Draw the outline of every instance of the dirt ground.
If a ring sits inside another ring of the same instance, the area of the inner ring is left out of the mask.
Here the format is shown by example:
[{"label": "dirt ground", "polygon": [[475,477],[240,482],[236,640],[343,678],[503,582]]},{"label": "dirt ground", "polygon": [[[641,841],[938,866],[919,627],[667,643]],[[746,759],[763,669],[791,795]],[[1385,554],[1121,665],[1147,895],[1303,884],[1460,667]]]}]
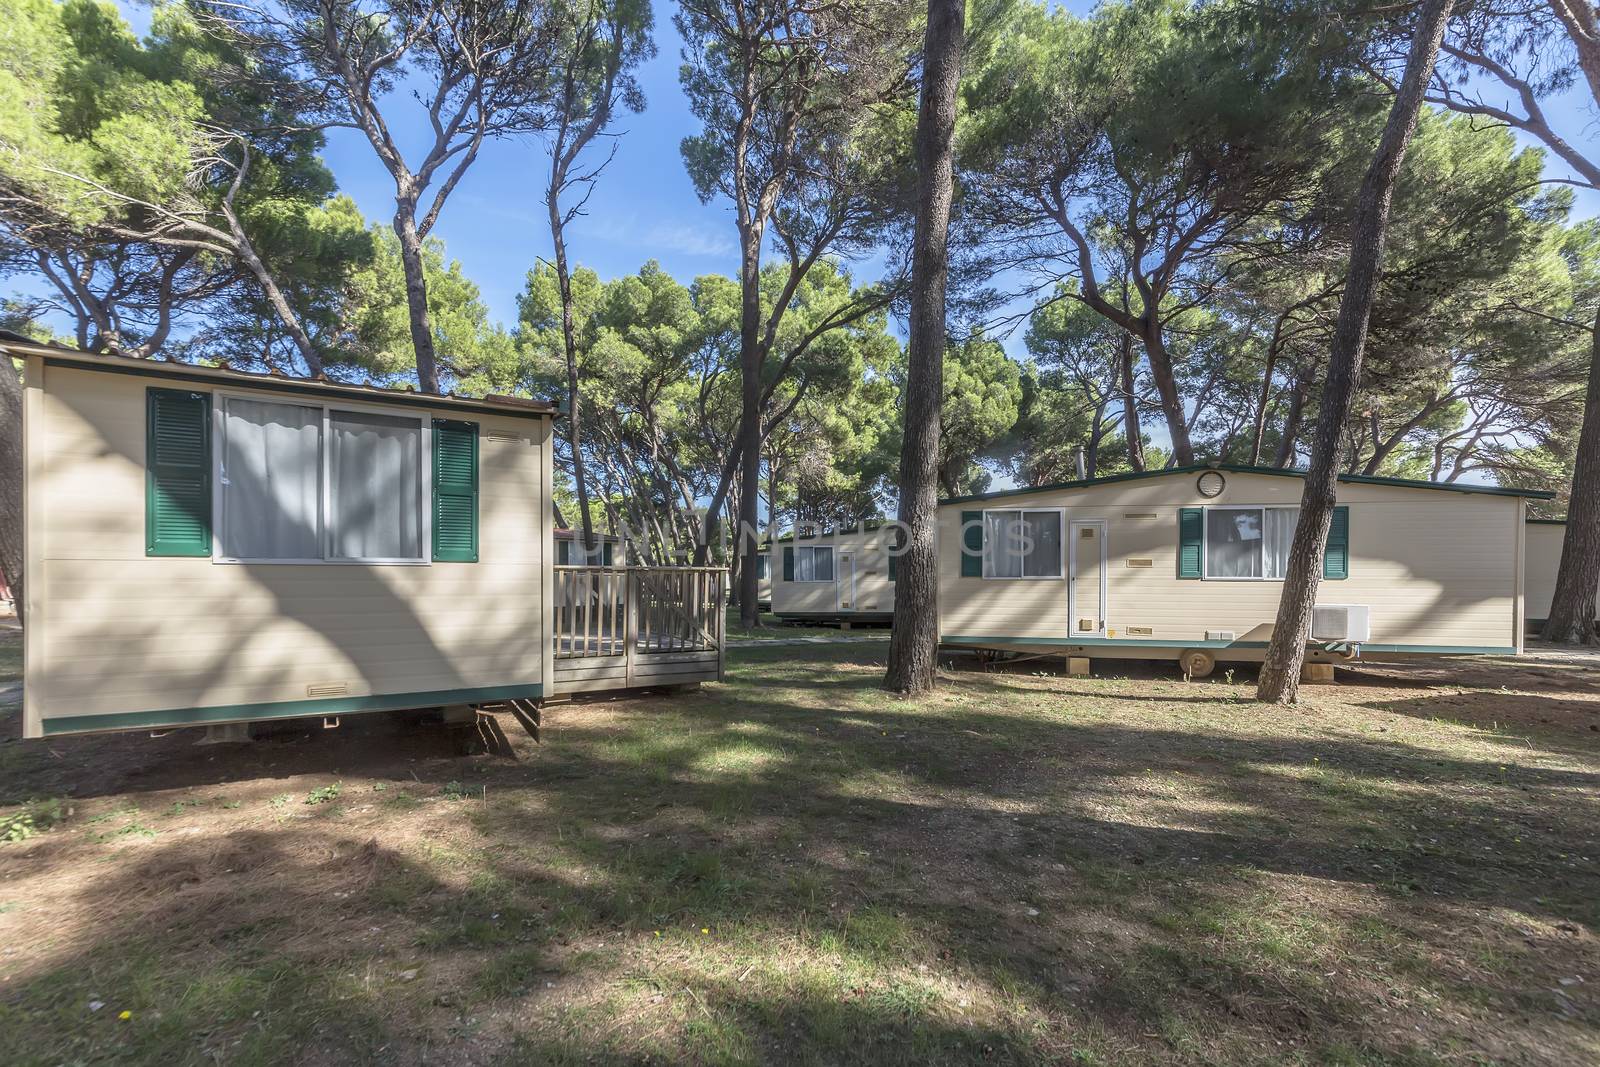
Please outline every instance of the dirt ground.
[{"label": "dirt ground", "polygon": [[0,814],[14,839],[0,843],[0,1022],[13,1062],[312,1063],[787,1062],[1600,1063],[1600,671],[1582,656],[1356,667],[1291,710],[1255,705],[1248,671],[1185,684],[1166,666],[1115,665],[1117,674],[1071,679],[1035,667],[981,674],[954,661],[937,696],[911,704],[881,694],[881,644],[742,649],[726,682],[691,693],[548,708],[539,745],[505,716],[502,752],[459,758],[441,731],[374,717],[241,746],[196,746],[194,732],[20,741],[14,704],[0,721]]}]

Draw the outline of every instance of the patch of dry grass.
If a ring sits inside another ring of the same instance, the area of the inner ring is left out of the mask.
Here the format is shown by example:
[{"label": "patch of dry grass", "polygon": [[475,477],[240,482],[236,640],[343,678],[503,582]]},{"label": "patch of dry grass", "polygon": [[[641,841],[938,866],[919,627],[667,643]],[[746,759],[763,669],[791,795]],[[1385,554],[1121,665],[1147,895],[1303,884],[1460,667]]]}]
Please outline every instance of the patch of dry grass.
[{"label": "patch of dry grass", "polygon": [[14,1059],[41,1063],[116,1058],[169,1062],[865,1062],[1593,1062],[1600,1054],[1596,928],[1600,923],[1600,756],[1589,726],[1600,707],[1600,678],[1503,665],[1480,676],[1375,670],[1286,710],[1254,705],[1246,679],[1186,684],[1156,670],[1119,678],[953,672],[935,696],[913,704],[879,692],[881,645],[744,649],[725,683],[691,695],[550,708],[542,747],[518,737],[514,755],[451,759],[435,736],[380,723],[243,749],[195,749],[186,738],[105,737],[0,746],[7,814],[30,798],[63,798],[63,820],[28,840],[0,847],[0,1018]]}]

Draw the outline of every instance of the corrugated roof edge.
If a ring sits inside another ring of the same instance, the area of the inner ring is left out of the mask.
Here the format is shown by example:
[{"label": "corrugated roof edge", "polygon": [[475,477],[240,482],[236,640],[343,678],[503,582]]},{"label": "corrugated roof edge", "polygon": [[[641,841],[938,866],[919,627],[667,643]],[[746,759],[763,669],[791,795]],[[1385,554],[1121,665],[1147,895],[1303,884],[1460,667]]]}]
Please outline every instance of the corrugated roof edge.
[{"label": "corrugated roof edge", "polygon": [[[1131,472],[1097,478],[948,498],[939,501],[941,506],[1003,498],[1058,490],[1084,488],[1113,483],[1187,474],[1197,474],[1211,469],[1231,473],[1303,478],[1305,473],[1301,470],[1218,463],[1214,464],[1195,464],[1156,471]],[[1382,485],[1405,488],[1505,496],[1517,496],[1532,499],[1553,499],[1556,495],[1552,491],[1521,489],[1510,487],[1470,485],[1430,482],[1368,475],[1340,474],[1339,481],[1348,483]]]},{"label": "corrugated roof edge", "polygon": [[0,352],[18,356],[41,356],[48,362],[58,362],[108,373],[128,373],[186,380],[231,382],[258,387],[275,388],[395,402],[452,410],[500,413],[523,416],[551,417],[558,413],[555,406],[543,401],[493,394],[482,397],[423,393],[411,388],[389,389],[370,384],[344,383],[323,377],[305,378],[274,372],[245,371],[225,366],[210,366],[156,358],[146,359],[94,353],[34,340],[0,329]]}]

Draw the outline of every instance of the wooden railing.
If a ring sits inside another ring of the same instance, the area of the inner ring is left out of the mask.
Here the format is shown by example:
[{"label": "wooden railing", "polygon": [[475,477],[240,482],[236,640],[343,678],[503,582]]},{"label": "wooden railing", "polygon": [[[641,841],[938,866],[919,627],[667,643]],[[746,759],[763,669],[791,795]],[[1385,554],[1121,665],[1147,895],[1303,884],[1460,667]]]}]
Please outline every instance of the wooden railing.
[{"label": "wooden railing", "polygon": [[[725,634],[726,570],[706,567],[639,567],[559,566],[555,568],[552,626],[558,686],[563,679],[581,683],[577,688],[592,689],[659,684],[666,674],[684,673],[691,664],[698,664],[720,677]],[[619,684],[599,684],[609,679]]]},{"label": "wooden railing", "polygon": [[627,567],[555,567],[554,624],[555,655],[558,659],[624,655],[629,631],[628,619],[632,601],[628,594],[630,583]]}]

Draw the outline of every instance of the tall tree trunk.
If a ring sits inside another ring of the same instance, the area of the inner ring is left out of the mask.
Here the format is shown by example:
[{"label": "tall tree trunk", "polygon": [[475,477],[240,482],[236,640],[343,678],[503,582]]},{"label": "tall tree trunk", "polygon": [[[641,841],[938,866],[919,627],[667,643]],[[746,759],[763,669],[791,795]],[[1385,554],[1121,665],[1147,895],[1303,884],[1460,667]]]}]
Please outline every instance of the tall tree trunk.
[{"label": "tall tree trunk", "polygon": [[1119,374],[1124,414],[1124,430],[1127,441],[1130,466],[1135,472],[1142,472],[1147,468],[1142,439],[1142,430],[1136,401],[1134,363],[1134,337],[1125,331],[1120,335],[1120,367]]},{"label": "tall tree trunk", "polygon": [[11,358],[0,353],[0,573],[14,600],[19,620],[24,620],[23,573],[23,392],[21,379]]},{"label": "tall tree trunk", "polygon": [[1102,400],[1096,407],[1092,422],[1088,447],[1084,455],[1084,473],[1086,478],[1093,479],[1098,474],[1099,454],[1103,438],[1106,434],[1105,419],[1106,402]]},{"label": "tall tree trunk", "polygon": [[1258,700],[1290,704],[1296,699],[1327,538],[1337,497],[1337,482],[1345,429],[1358,384],[1372,306],[1378,282],[1393,190],[1431,75],[1454,0],[1427,0],[1420,10],[1402,79],[1374,157],[1363,180],[1357,200],[1345,290],[1338,315],[1309,470],[1305,477],[1301,505],[1273,633],[1259,677]]},{"label": "tall tree trunk", "polygon": [[1264,366],[1262,383],[1253,420],[1251,450],[1248,465],[1255,466],[1260,463],[1273,377],[1276,370],[1276,363],[1281,334],[1285,320],[1283,316],[1278,316]]},{"label": "tall tree trunk", "polygon": [[589,563],[596,550],[584,458],[581,445],[582,438],[577,346],[575,333],[571,279],[564,236],[564,222],[559,206],[557,177],[553,177],[547,200],[561,306],[562,330],[566,367],[568,410],[568,435],[572,456],[574,480],[580,515],[584,563]]},{"label": "tall tree trunk", "polygon": [[1174,463],[1180,466],[1192,465],[1194,461],[1193,447],[1172,363],[1159,327],[1154,321],[1155,312],[1151,310],[1148,331],[1143,340],[1159,402],[1171,439]]},{"label": "tall tree trunk", "polygon": [[1546,640],[1567,643],[1592,643],[1596,640],[1597,588],[1600,584],[1600,313],[1597,313],[1591,348],[1591,361],[1583,421],[1575,461],[1561,558],[1551,608],[1542,635]]},{"label": "tall tree trunk", "polygon": [[1297,374],[1291,391],[1289,405],[1273,465],[1280,469],[1292,466],[1295,455],[1296,444],[1301,431],[1308,386],[1303,375]]},{"label": "tall tree trunk", "polygon": [[399,240],[401,258],[405,279],[411,337],[414,349],[419,385],[422,393],[440,393],[440,382],[428,311],[422,240],[417,230],[414,206],[401,199],[393,221],[393,228]]},{"label": "tall tree trunk", "polygon": [[947,247],[953,184],[953,138],[964,37],[964,0],[928,0],[923,81],[916,134],[917,202],[913,255],[905,429],[900,467],[898,517],[902,530],[902,553],[896,582],[893,626],[885,687],[894,692],[916,695],[935,686],[939,627],[937,534],[937,490],[948,261]]},{"label": "tall tree trunk", "polygon": [[737,586],[741,625],[752,629],[761,625],[757,599],[757,577],[754,559],[759,551],[758,520],[760,484],[762,429],[762,375],[765,353],[761,343],[760,258],[761,230],[745,226],[741,231],[741,287],[742,291],[740,359],[741,371],[741,420],[738,447],[741,465],[735,552],[741,559]]}]

